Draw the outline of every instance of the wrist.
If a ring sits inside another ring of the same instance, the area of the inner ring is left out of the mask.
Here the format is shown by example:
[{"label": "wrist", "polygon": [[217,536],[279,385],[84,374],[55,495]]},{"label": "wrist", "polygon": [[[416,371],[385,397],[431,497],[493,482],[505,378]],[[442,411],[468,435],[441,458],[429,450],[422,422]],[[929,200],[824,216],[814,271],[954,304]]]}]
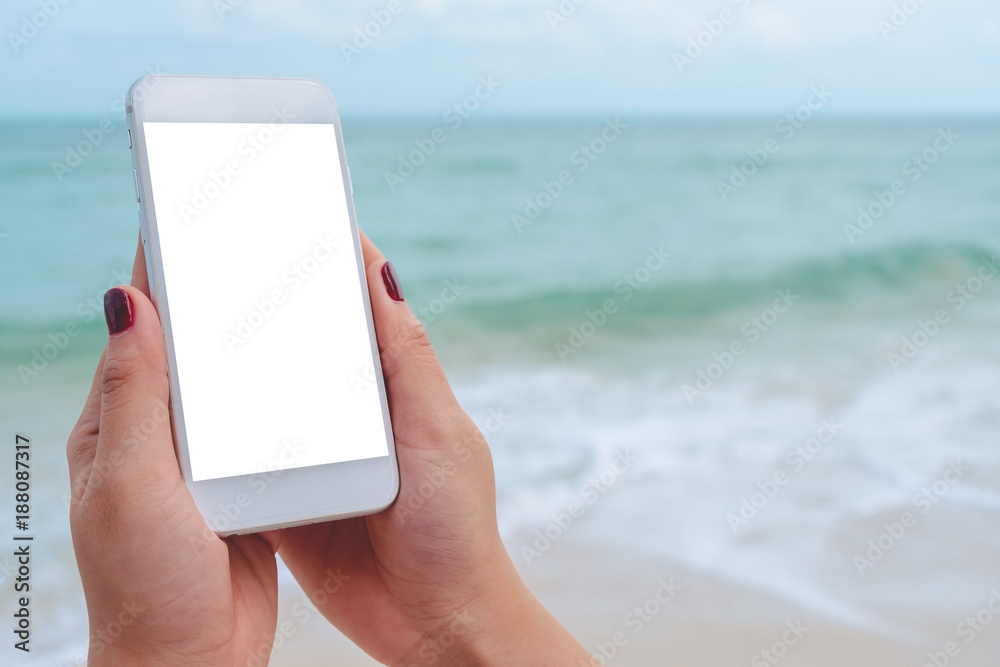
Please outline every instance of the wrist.
[{"label": "wrist", "polygon": [[498,553],[485,572],[483,588],[465,605],[429,633],[398,663],[399,667],[418,667],[424,665],[452,665],[489,667],[514,664],[571,664],[589,664],[590,656],[533,595],[522,580],[502,544]]},{"label": "wrist", "polygon": [[505,551],[497,567],[492,572],[490,587],[461,613],[463,633],[456,635],[455,646],[441,658],[446,665],[468,665],[487,666],[516,664],[503,658],[509,654],[514,645],[527,639],[520,630],[518,626],[536,626],[540,606],[524,584]]}]

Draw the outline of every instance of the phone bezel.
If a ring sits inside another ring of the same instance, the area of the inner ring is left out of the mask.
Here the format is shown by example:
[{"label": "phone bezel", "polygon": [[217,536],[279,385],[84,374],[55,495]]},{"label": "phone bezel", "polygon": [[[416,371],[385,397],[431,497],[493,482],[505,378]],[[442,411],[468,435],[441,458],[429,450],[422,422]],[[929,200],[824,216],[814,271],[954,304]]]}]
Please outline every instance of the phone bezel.
[{"label": "phone bezel", "polygon": [[[375,513],[391,505],[398,492],[399,480],[396,454],[353,201],[352,188],[337,105],[332,93],[321,83],[307,79],[154,75],[140,78],[128,90],[126,111],[139,208],[140,229],[146,260],[151,299],[160,316],[167,351],[171,397],[170,415],[176,452],[183,477],[197,505],[212,530],[221,535],[246,533]],[[334,125],[356,259],[363,295],[375,377],[387,438],[388,456],[286,470],[276,474],[259,474],[193,481],[170,321],[169,303],[166,294],[143,126],[144,122],[271,123],[279,111],[286,122]],[[265,492],[254,491],[266,475]]]}]

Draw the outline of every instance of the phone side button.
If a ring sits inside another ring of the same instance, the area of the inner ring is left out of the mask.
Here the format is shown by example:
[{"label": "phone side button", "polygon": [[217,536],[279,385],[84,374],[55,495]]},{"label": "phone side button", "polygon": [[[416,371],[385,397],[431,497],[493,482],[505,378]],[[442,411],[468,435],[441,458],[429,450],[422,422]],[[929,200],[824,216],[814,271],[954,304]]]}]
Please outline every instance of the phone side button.
[{"label": "phone side button", "polygon": [[135,191],[136,197],[136,201],[141,202],[138,178],[137,171],[133,168],[134,180]]},{"label": "phone side button", "polygon": [[138,214],[139,223],[141,240],[143,245],[146,246],[147,244],[147,240],[145,232],[145,227],[143,221],[142,211],[140,210]]},{"label": "phone side button", "polygon": [[128,147],[131,151],[132,147],[132,140],[131,129],[127,128],[128,143]]}]

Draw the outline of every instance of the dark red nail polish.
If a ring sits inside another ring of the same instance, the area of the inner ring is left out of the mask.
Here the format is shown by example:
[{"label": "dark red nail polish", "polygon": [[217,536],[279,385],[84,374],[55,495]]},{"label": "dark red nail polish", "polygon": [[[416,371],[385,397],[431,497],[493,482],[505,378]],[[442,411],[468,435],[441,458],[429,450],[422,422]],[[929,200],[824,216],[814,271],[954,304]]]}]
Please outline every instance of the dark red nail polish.
[{"label": "dark red nail polish", "polygon": [[386,261],[382,268],[381,273],[386,290],[389,296],[395,301],[400,302],[404,300],[403,296],[397,275],[393,266],[390,262]]},{"label": "dark red nail polish", "polygon": [[105,313],[109,334],[114,335],[121,333],[129,329],[133,325],[134,317],[133,305],[129,294],[121,288],[112,288],[105,294],[104,301]]}]

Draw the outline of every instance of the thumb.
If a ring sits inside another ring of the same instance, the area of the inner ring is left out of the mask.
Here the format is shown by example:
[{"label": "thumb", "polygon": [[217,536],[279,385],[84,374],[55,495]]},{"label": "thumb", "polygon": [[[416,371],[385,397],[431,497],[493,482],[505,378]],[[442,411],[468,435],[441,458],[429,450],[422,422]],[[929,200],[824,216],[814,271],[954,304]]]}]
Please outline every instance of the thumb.
[{"label": "thumb", "polygon": [[403,295],[400,281],[392,264],[379,257],[368,264],[366,271],[384,378],[394,425],[405,420],[409,434],[422,427],[429,427],[442,422],[442,409],[462,412],[422,324],[412,312]]},{"label": "thumb", "polygon": [[104,304],[109,336],[100,378],[101,404],[99,440],[88,488],[99,486],[112,489],[117,497],[141,495],[159,488],[175,486],[181,480],[172,444],[169,407],[169,389],[164,341],[156,311],[147,297],[138,288],[114,287],[106,293]]}]

